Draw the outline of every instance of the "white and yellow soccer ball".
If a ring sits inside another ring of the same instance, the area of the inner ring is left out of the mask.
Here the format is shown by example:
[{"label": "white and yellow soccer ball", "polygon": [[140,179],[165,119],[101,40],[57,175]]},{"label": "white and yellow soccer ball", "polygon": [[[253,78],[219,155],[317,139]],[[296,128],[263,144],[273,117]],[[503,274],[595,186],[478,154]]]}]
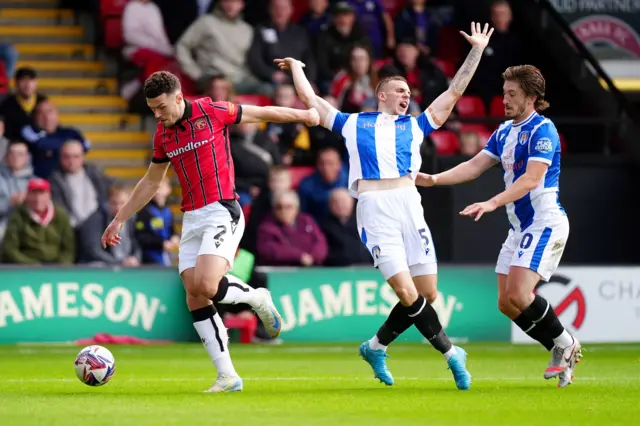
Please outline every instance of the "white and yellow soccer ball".
[{"label": "white and yellow soccer ball", "polygon": [[108,349],[98,345],[94,345],[83,348],[76,357],[74,365],[76,374],[80,381],[89,386],[101,386],[109,382],[114,375],[116,366],[114,357]]}]

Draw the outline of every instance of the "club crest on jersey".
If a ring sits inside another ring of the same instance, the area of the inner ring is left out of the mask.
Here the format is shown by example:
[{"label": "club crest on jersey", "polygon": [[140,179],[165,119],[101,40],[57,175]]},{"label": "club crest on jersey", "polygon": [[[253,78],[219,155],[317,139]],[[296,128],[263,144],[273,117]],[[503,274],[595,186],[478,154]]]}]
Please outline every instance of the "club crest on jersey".
[{"label": "club crest on jersey", "polygon": [[528,141],[530,133],[528,132],[530,131],[523,131],[519,133],[518,137],[518,141],[520,145],[524,145]]},{"label": "club crest on jersey", "polygon": [[206,122],[204,118],[200,118],[194,121],[194,128],[197,130],[201,130],[205,128],[207,126]]}]

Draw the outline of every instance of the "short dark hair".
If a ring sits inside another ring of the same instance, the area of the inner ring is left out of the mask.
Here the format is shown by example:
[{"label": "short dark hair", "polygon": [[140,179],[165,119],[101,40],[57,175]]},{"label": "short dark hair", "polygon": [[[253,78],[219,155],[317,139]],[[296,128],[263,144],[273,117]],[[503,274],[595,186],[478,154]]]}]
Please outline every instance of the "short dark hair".
[{"label": "short dark hair", "polygon": [[390,82],[393,81],[401,81],[407,84],[407,80],[403,77],[399,75],[392,75],[381,79],[377,86],[375,91],[376,97],[383,90],[385,85]]},{"label": "short dark hair", "polygon": [[14,75],[14,79],[17,81],[24,79],[36,79],[37,77],[37,73],[35,69],[31,67],[20,67],[15,71]]},{"label": "short dark hair", "polygon": [[144,88],[144,94],[146,98],[151,99],[155,98],[164,94],[171,94],[181,90],[181,85],[177,76],[167,71],[159,71],[154,73],[145,81]]},{"label": "short dark hair", "polygon": [[520,86],[528,97],[536,97],[534,108],[538,111],[543,111],[549,107],[549,103],[544,99],[546,83],[544,78],[539,69],[531,65],[520,65],[507,68],[502,75],[503,81],[513,81],[518,82]]}]

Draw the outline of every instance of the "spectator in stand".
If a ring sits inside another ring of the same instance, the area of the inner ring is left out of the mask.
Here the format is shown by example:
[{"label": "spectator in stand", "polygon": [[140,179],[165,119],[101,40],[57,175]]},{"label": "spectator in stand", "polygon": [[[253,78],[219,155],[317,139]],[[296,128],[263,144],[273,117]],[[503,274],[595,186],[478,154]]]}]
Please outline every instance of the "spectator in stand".
[{"label": "spectator in stand", "polygon": [[336,98],[340,106],[339,110],[345,113],[360,113],[363,102],[376,97],[375,91],[378,83],[377,73],[375,71],[371,55],[366,46],[355,45],[349,51],[349,59],[346,70],[339,72],[335,77],[332,83],[331,91],[331,95]]},{"label": "spectator in stand", "polygon": [[460,144],[460,155],[468,157],[472,157],[481,151],[484,146],[480,137],[477,132],[462,131],[459,138]]},{"label": "spectator in stand", "polygon": [[7,76],[13,75],[18,57],[18,54],[15,48],[10,44],[4,43],[0,43],[0,62],[4,63],[5,72]]},{"label": "spectator in stand", "polygon": [[131,0],[125,6],[122,19],[123,36],[125,43],[123,51],[123,56],[137,66],[143,69],[141,76],[125,84],[120,92],[125,99],[131,99],[136,92],[140,89],[144,80],[155,71],[162,70],[170,63],[174,61],[174,50],[165,30],[161,13],[157,5],[152,0]]},{"label": "spectator in stand", "polygon": [[0,118],[0,158],[4,158],[9,144],[9,140],[4,136],[5,130],[5,126],[4,119],[1,115]]},{"label": "spectator in stand", "polygon": [[60,164],[51,174],[49,178],[53,200],[65,209],[69,216],[71,225],[77,230],[93,213],[106,203],[108,190],[113,181],[94,165],[85,163],[85,156],[83,144],[75,139],[64,142],[60,150]]},{"label": "spectator in stand", "polygon": [[507,0],[494,0],[491,5],[491,23],[495,30],[487,47],[483,52],[483,57],[474,77],[471,81],[467,93],[481,96],[488,107],[494,95],[502,95],[503,85],[502,74],[507,67],[522,63],[522,43],[517,33],[511,30],[512,18],[512,11]]},{"label": "spectator in stand", "polygon": [[163,17],[164,25],[168,36],[171,43],[175,45],[178,40],[190,25],[200,17],[212,11],[215,4],[215,2],[211,0],[154,0],[160,9]]},{"label": "spectator in stand", "polygon": [[431,14],[426,7],[428,0],[409,0],[409,4],[397,15],[394,26],[396,40],[400,40],[414,38],[417,46],[421,53],[431,55],[435,53],[439,28],[432,18]]},{"label": "spectator in stand", "polygon": [[[309,133],[309,129],[303,123],[278,123],[268,122],[265,128],[265,132],[268,138],[269,144],[262,147],[274,155],[274,163],[288,165],[309,165],[313,163],[313,155]],[[274,104],[281,107],[296,108],[298,100],[294,87],[290,84],[282,84],[276,87],[274,99]]]},{"label": "spectator in stand", "polygon": [[298,188],[300,200],[300,207],[303,212],[311,215],[318,223],[322,223],[327,217],[329,212],[328,207],[329,195],[332,190],[338,188],[347,188],[348,184],[348,169],[342,165],[340,155],[338,151],[331,147],[325,147],[317,153],[316,171],[302,180]]},{"label": "spectator in stand", "polygon": [[241,242],[241,247],[255,254],[256,250],[257,233],[259,226],[270,213],[273,209],[273,198],[276,193],[292,190],[292,180],[290,172],[288,168],[284,166],[275,166],[270,169],[266,188],[261,188],[259,195],[252,200],[251,209],[244,236]]},{"label": "spectator in stand", "polygon": [[326,240],[315,220],[311,216],[300,212],[298,195],[293,191],[285,191],[275,194],[272,215],[266,218],[258,228],[257,251],[260,264],[272,266],[307,266],[322,265],[327,255],[327,245]]},{"label": "spectator in stand", "polygon": [[215,102],[234,102],[235,92],[232,83],[225,76],[221,75],[217,75],[211,77],[205,90],[205,95],[211,98]]},{"label": "spectator in stand", "polygon": [[113,184],[109,189],[108,195],[107,208],[101,208],[97,210],[79,227],[77,232],[79,248],[78,262],[99,266],[121,266],[136,267],[140,265],[141,251],[136,238],[135,217],[128,220],[123,226],[119,234],[120,238],[120,245],[104,249],[101,244],[101,237],[102,233],[128,199],[131,191],[125,186],[118,184]]},{"label": "spectator in stand", "polygon": [[270,0],[269,7],[270,22],[257,26],[254,34],[254,38],[248,54],[248,61],[251,72],[261,80],[277,85],[286,82],[290,82],[291,78],[286,72],[279,70],[273,60],[277,58],[288,57],[300,58],[306,65],[305,72],[311,82],[316,80],[316,64],[311,50],[308,36],[305,29],[291,22],[293,7],[290,0]]},{"label": "spectator in stand", "polygon": [[32,124],[34,112],[37,106],[42,102],[46,100],[46,96],[37,93],[37,75],[34,69],[26,67],[22,67],[17,70],[15,74],[15,93],[5,98],[0,105],[0,116],[4,117],[5,127],[5,137],[11,141],[23,140],[22,133],[22,129],[26,126]]},{"label": "spectator in stand", "polygon": [[309,0],[308,5],[309,11],[301,17],[299,24],[307,29],[307,32],[313,45],[317,36],[323,27],[329,24],[330,19],[329,10],[329,0]]},{"label": "spectator in stand", "polygon": [[79,141],[82,145],[85,153],[89,150],[90,144],[79,130],[69,127],[64,127],[59,124],[59,118],[58,111],[54,104],[47,100],[42,102],[36,107],[33,125],[25,126],[22,131],[22,138],[29,143],[34,171],[35,175],[44,179],[48,179],[54,169],[59,166],[60,158],[60,150],[67,140],[74,140]]},{"label": "spectator in stand", "polygon": [[143,209],[138,212],[135,221],[135,239],[138,243],[142,251],[142,263],[168,266],[172,266],[172,253],[177,253],[180,241],[180,238],[176,230],[174,222],[173,214],[167,202],[172,190],[169,178],[165,177],[153,198]]},{"label": "spectator in stand", "polygon": [[392,66],[394,70],[392,73],[401,75],[406,78],[412,93],[412,97],[420,106],[422,110],[426,109],[436,97],[448,88],[447,78],[437,65],[425,54],[420,52],[414,38],[400,40],[396,48],[396,52]]},{"label": "spectator in stand", "polygon": [[253,39],[253,28],[242,19],[241,13],[244,7],[244,0],[219,0],[212,13],[203,15],[194,22],[181,37],[176,46],[176,52],[177,58],[184,72],[194,81],[203,87],[212,75],[224,75],[231,79],[237,93],[255,93],[272,94],[272,88],[270,84],[265,84],[252,75],[247,64],[247,54]]},{"label": "spectator in stand", "polygon": [[7,147],[4,163],[0,164],[0,242],[4,235],[8,218],[13,209],[23,203],[26,195],[28,182],[32,177],[32,172],[31,168],[28,164],[30,159],[28,148],[26,144],[22,142],[14,142]]},{"label": "spectator in stand", "polygon": [[[252,200],[259,195],[260,189],[266,187],[270,169],[273,165],[274,161],[274,156],[277,155],[277,147],[269,141],[268,137],[264,132],[259,129],[258,123],[242,123],[233,127],[231,133],[231,153],[234,160],[236,191],[240,197],[239,201],[241,205],[251,204]],[[271,147],[276,152],[269,152],[264,147]]]},{"label": "spectator in stand", "polygon": [[385,10],[382,0],[347,0],[354,7],[357,16],[371,43],[375,59],[380,59],[386,56],[385,50],[391,50],[395,48],[395,37],[393,20],[389,14]]},{"label": "spectator in stand", "polygon": [[362,264],[372,264],[372,257],[366,247],[362,242],[357,227],[354,205],[354,199],[349,193],[347,189],[340,188],[331,191],[329,197],[329,215],[322,224],[322,228],[323,232],[326,237],[329,249],[327,257],[324,264],[326,266],[346,266]]},{"label": "spectator in stand", "polygon": [[316,53],[318,60],[318,69],[320,90],[325,93],[328,92],[328,86],[338,72],[343,69],[348,67],[350,60],[350,53],[354,45],[364,46],[370,48],[370,44],[365,33],[357,23],[354,8],[348,3],[343,1],[336,4],[332,9],[332,16],[331,25],[323,28],[320,33],[316,45]]},{"label": "spectator in stand", "polygon": [[54,204],[51,199],[50,185],[45,179],[33,178],[29,181],[24,204],[16,207],[9,217],[3,244],[3,262],[14,264],[73,264],[75,257],[75,238],[68,216],[65,211]]}]

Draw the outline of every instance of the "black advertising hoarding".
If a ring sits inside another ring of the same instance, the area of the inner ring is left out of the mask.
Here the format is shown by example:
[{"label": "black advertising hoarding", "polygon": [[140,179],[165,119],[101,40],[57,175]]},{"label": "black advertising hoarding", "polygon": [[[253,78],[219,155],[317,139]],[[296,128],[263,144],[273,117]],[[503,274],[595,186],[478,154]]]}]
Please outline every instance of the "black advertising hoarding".
[{"label": "black advertising hoarding", "polygon": [[569,24],[578,38],[590,49],[595,56],[602,60],[607,59],[640,59],[640,0],[550,0],[550,2]]}]

